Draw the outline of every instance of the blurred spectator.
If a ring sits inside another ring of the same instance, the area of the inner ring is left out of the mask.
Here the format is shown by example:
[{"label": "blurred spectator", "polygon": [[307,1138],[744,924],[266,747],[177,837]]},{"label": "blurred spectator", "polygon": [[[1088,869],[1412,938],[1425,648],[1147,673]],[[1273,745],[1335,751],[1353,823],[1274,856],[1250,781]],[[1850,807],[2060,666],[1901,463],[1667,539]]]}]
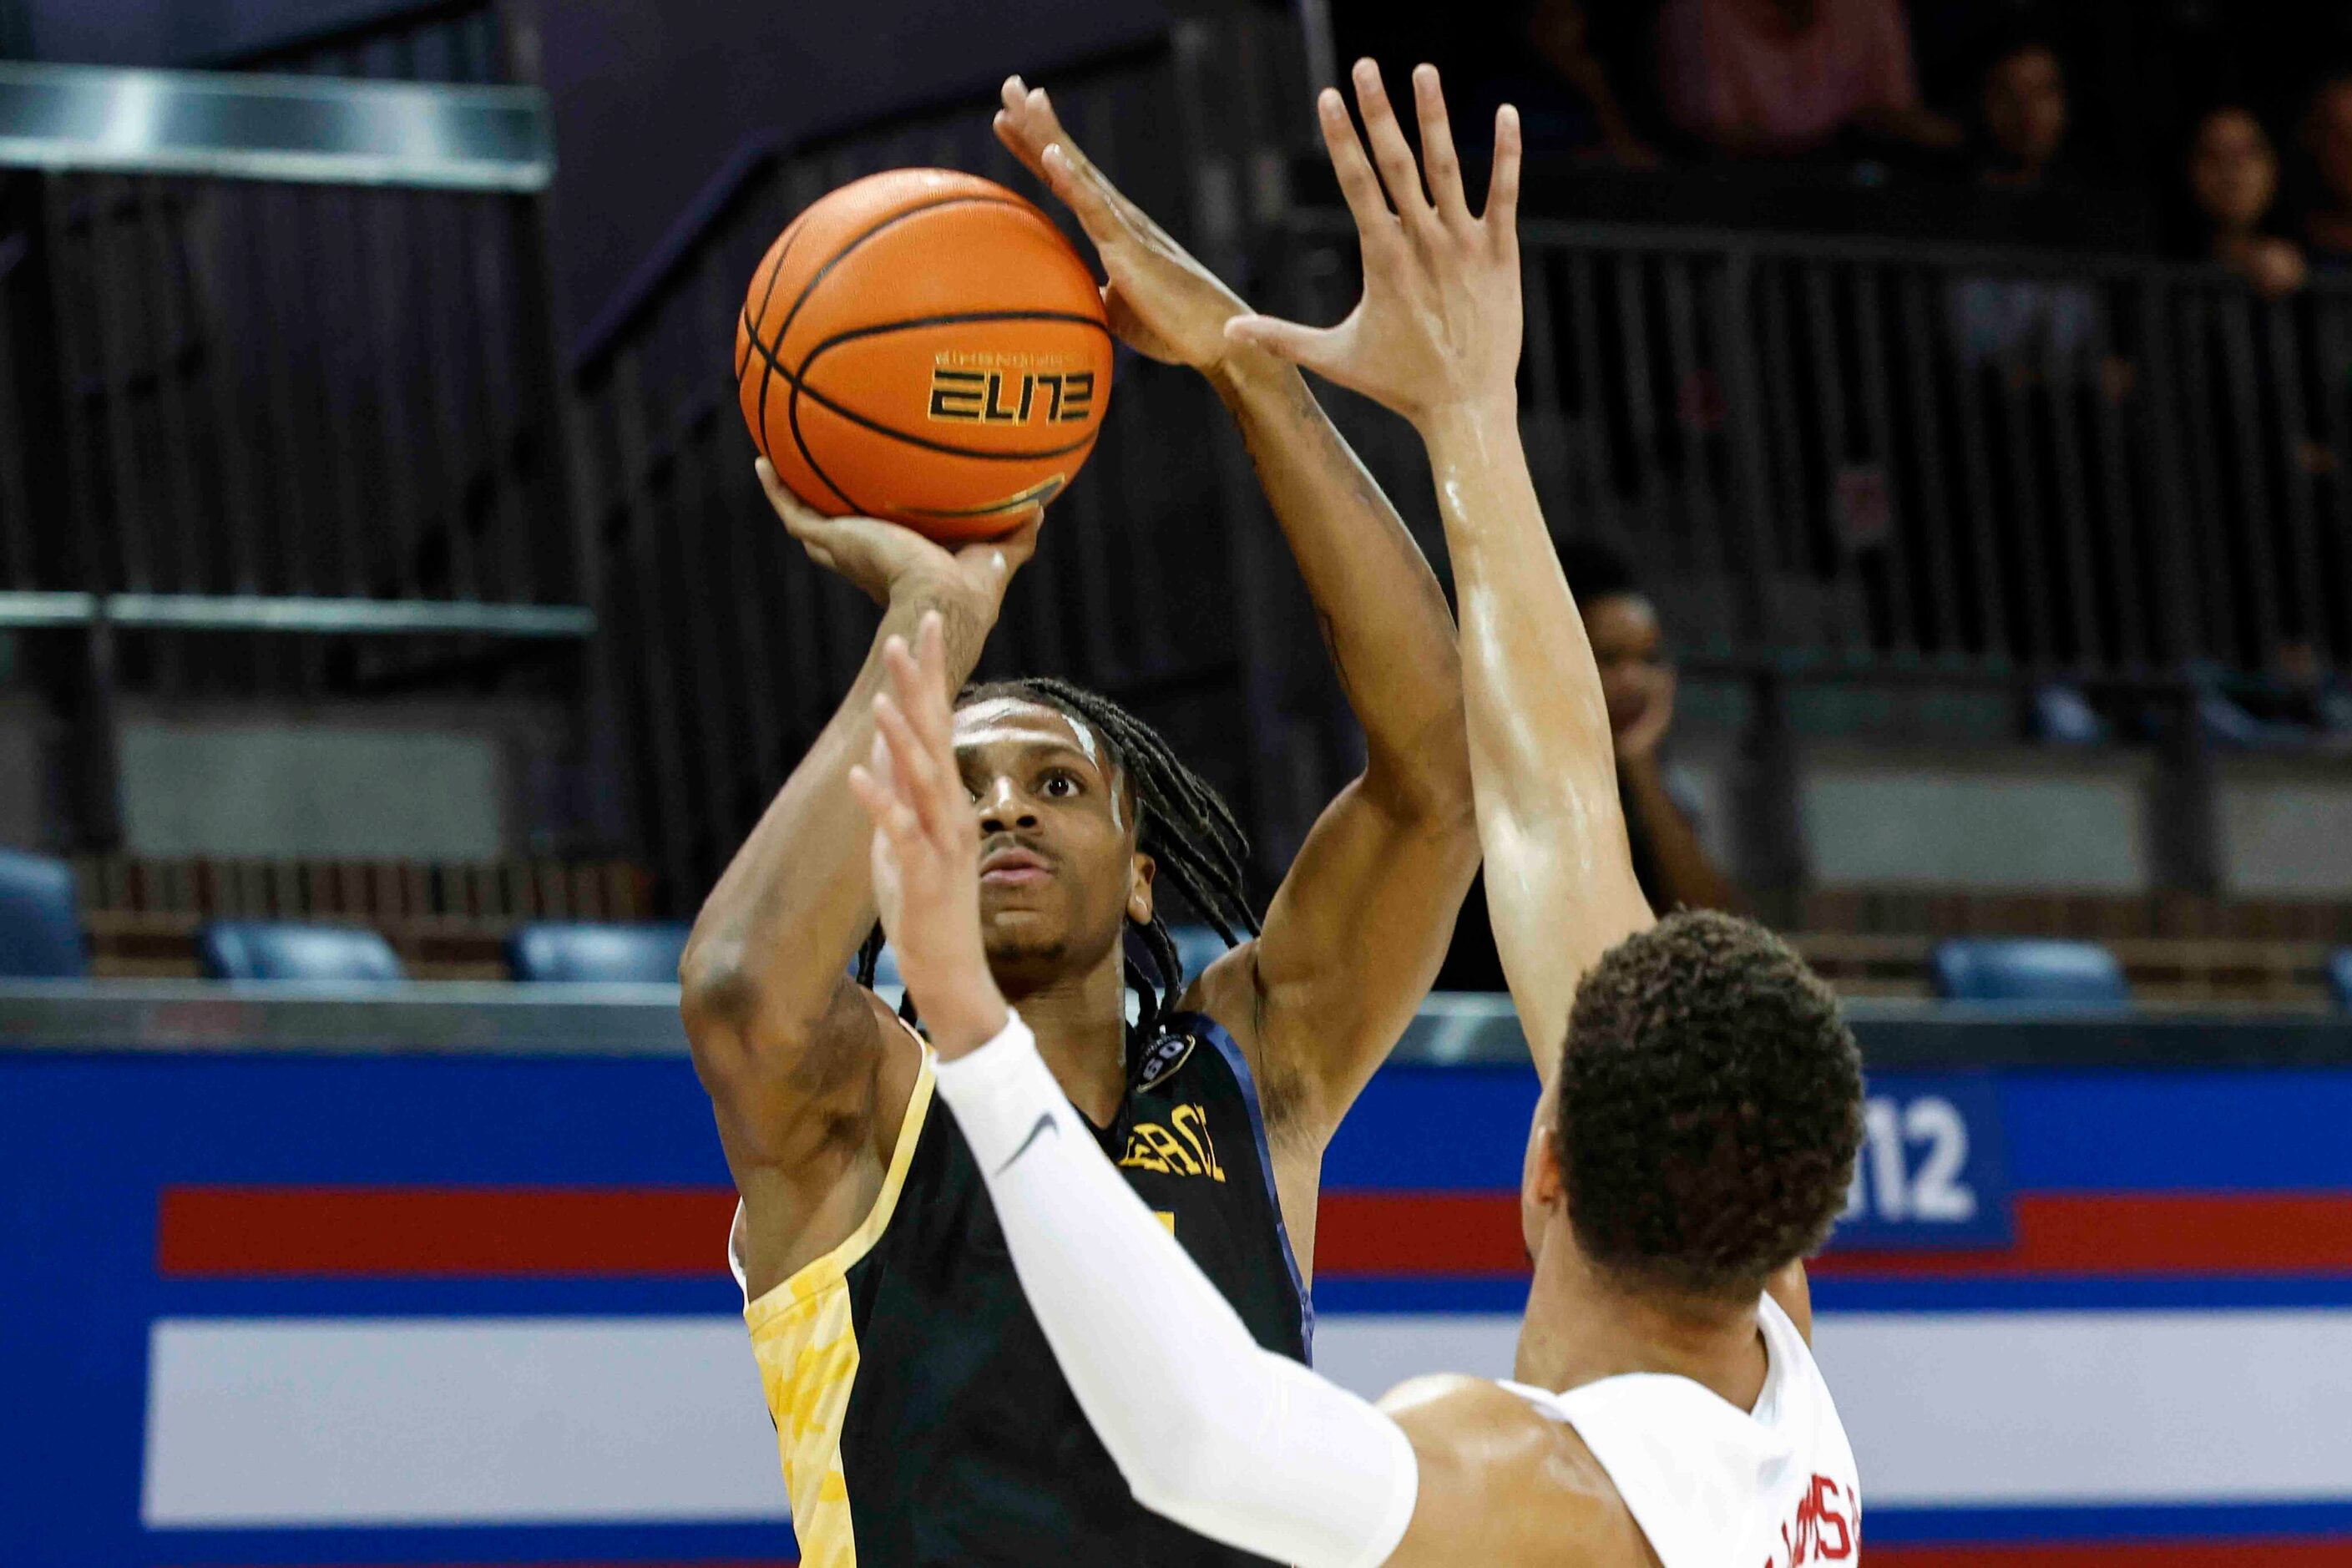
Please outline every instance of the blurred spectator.
[{"label": "blurred spectator", "polygon": [[1922,106],[1901,0],[1668,0],[1660,35],[1663,79],[1669,110],[1679,126],[1720,152],[1738,156],[1786,156],[1817,151],[1850,131],[1886,142],[1938,150],[1957,148],[1964,140],[1958,125]]},{"label": "blurred spectator", "polygon": [[[1526,7],[1523,37],[1539,60],[1579,95],[1591,116],[1590,132],[1578,140],[1584,145],[1596,140],[1618,161],[1631,167],[1654,167],[1659,161],[1656,153],[1635,131],[1593,45],[1584,0],[1535,0]],[[1548,138],[1540,122],[1528,121],[1529,145],[1541,145]]]},{"label": "blurred spectator", "polygon": [[[1744,902],[1735,883],[1716,863],[1700,838],[1701,815],[1696,781],[1664,762],[1664,744],[1674,720],[1677,681],[1655,608],[1621,556],[1600,545],[1570,542],[1559,552],[1599,668],[1615,746],[1621,795],[1636,876],[1651,904],[1662,912],[1681,907],[1739,910]],[[1503,979],[1487,918],[1482,879],[1467,896],[1439,985],[1451,990],[1502,990]]]},{"label": "blurred spectator", "polygon": [[2352,72],[2338,74],[2321,85],[2305,120],[2304,139],[2318,184],[2318,199],[2305,220],[2305,236],[2313,262],[2323,265],[2352,265]]},{"label": "blurred spectator", "polygon": [[2270,226],[2279,190],[2279,165],[2274,145],[2258,117],[2245,106],[2225,105],[2209,110],[2196,123],[2187,157],[2186,185],[2199,227],[2198,251],[2242,274],[2262,295],[2276,298],[2293,292],[2305,282],[2308,270],[2300,247],[2273,232]]},{"label": "blurred spectator", "polygon": [[1980,110],[1984,145],[1979,177],[1986,184],[2020,188],[2039,188],[2050,175],[2066,143],[2071,110],[2064,68],[2054,47],[2043,38],[2027,37],[2011,38],[1991,57],[1980,79]]}]

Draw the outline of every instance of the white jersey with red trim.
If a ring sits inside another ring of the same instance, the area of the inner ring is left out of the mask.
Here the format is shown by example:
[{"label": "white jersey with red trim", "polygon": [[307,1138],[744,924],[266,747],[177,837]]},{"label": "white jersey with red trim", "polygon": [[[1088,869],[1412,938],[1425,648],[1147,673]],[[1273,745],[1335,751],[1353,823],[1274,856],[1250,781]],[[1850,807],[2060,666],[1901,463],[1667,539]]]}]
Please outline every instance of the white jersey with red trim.
[{"label": "white jersey with red trim", "polygon": [[1572,1427],[1607,1472],[1664,1568],[1794,1568],[1860,1559],[1861,1500],[1856,1463],[1832,1399],[1807,1344],[1785,1312],[1768,1297],[1759,1312],[1769,1363],[1765,1386],[1752,1412],[1740,1410],[1693,1380],[1661,1373],[1610,1377],[1559,1394],[1510,1383],[1504,1385]]}]

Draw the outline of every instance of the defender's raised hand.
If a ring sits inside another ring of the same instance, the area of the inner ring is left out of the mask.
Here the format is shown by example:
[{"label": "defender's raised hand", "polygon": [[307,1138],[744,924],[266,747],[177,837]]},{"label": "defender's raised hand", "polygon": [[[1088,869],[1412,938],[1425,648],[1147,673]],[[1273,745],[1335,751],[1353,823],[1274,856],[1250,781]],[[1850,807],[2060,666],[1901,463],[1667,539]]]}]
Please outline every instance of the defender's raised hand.
[{"label": "defender's raised hand", "polygon": [[942,621],[935,612],[923,617],[913,648],[893,637],[883,650],[887,689],[873,700],[877,733],[867,763],[851,768],[848,784],[873,820],[872,867],[875,893],[885,931],[898,955],[902,974],[942,1057],[952,1058],[985,1043],[1003,1028],[1008,1010],[987,966],[979,918],[979,835],[974,812],[955,760]]},{"label": "defender's raised hand", "polygon": [[1228,323],[1228,337],[1264,348],[1395,410],[1425,429],[1436,414],[1468,405],[1513,405],[1522,333],[1521,278],[1515,222],[1522,148],[1517,110],[1507,105],[1498,112],[1491,185],[1483,215],[1470,214],[1437,70],[1425,63],[1413,73],[1428,188],[1391,105],[1376,65],[1367,58],[1353,70],[1358,100],[1372,147],[1370,160],[1337,89],[1327,89],[1318,100],[1327,146],[1361,239],[1364,297],[1344,322],[1320,330],[1253,314]]},{"label": "defender's raised hand", "polygon": [[1129,200],[1087,158],[1061,125],[1045,89],[1028,88],[1018,76],[1007,79],[994,125],[999,139],[1069,207],[1096,247],[1110,281],[1103,292],[1110,323],[1118,335],[1138,352],[1162,362],[1211,371],[1242,351],[1223,334],[1226,321],[1249,312],[1246,304]]}]

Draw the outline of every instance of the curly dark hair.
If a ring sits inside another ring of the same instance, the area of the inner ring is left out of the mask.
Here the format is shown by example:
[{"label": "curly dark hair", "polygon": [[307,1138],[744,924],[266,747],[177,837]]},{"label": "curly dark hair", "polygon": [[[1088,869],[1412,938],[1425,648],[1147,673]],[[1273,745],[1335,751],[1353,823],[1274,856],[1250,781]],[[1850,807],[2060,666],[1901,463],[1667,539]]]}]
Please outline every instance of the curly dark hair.
[{"label": "curly dark hair", "polygon": [[[1055,678],[1034,677],[970,685],[957,695],[956,708],[1004,696],[1051,707],[1091,730],[1103,742],[1131,794],[1138,824],[1138,848],[1156,860],[1161,885],[1172,888],[1230,947],[1258,933],[1258,922],[1246,885],[1250,845],[1236,816],[1214,787],[1184,763],[1156,731],[1108,698]],[[1172,933],[1158,907],[1149,925],[1130,924],[1126,954],[1126,982],[1139,996],[1139,1035],[1148,1038],[1181,994],[1186,977]],[[884,936],[878,923],[860,949],[856,973],[858,984],[872,986]],[[913,1020],[910,996],[901,1005],[902,1015]]]},{"label": "curly dark hair", "polygon": [[1754,922],[1711,911],[1681,912],[1613,947],[1585,977],[1573,1005],[1559,1074],[1557,1131],[1573,1231],[1589,1258],[1636,1287],[1711,1300],[1752,1300],[1775,1272],[1820,1247],[1844,1203],[1863,1131],[1861,1054],[1831,992],[1782,941]]}]

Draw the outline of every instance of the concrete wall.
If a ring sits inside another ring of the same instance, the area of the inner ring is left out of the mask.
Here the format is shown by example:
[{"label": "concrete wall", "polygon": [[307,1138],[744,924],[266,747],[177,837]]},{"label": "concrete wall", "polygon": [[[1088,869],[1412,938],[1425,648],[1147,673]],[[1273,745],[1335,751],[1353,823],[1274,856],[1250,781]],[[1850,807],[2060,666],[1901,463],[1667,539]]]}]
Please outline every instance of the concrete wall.
[{"label": "concrete wall", "polygon": [[2149,762],[2126,754],[2057,757],[2020,747],[1981,752],[1822,748],[1807,755],[1799,797],[1806,847],[1814,879],[1823,885],[1895,883],[1984,889],[2053,887],[2111,892],[2143,891],[2154,883],[2148,847]]},{"label": "concrete wall", "polygon": [[2225,887],[2241,895],[2312,898],[2352,898],[2352,763],[2340,760],[2260,759],[2232,763],[2224,769],[2219,794]]},{"label": "concrete wall", "polygon": [[374,704],[268,711],[242,705],[126,713],[119,739],[126,848],[137,855],[480,860],[550,847],[548,763],[565,743],[561,714],[525,704],[436,705]]}]

